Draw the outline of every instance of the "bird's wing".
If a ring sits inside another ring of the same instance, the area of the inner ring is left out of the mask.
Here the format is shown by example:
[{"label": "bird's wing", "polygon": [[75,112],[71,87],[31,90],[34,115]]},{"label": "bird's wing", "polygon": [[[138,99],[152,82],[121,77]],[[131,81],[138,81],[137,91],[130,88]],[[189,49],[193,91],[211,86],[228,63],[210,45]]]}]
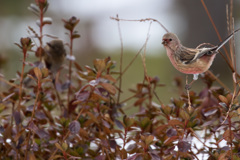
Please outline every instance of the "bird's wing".
[{"label": "bird's wing", "polygon": [[211,56],[212,55],[218,52],[216,52],[216,48],[219,46],[214,46],[216,47],[208,48],[204,48],[198,49],[198,51],[195,55],[191,60],[185,62],[185,64],[188,64],[200,58],[205,55]]},{"label": "bird's wing", "polygon": [[186,64],[190,61],[195,57],[196,53],[198,50],[196,49],[188,48],[183,46],[182,46],[180,51],[179,49],[179,53],[176,53],[176,54],[181,61]]},{"label": "bird's wing", "polygon": [[240,28],[236,30],[232,33],[223,41],[218,45],[213,47],[206,47],[200,46],[204,48],[199,48],[199,52],[196,53],[194,57],[195,58],[193,58],[190,60],[185,62],[185,64],[188,64],[205,55],[209,55],[209,56],[218,52],[218,50],[224,46],[234,35],[234,34],[240,30]]}]

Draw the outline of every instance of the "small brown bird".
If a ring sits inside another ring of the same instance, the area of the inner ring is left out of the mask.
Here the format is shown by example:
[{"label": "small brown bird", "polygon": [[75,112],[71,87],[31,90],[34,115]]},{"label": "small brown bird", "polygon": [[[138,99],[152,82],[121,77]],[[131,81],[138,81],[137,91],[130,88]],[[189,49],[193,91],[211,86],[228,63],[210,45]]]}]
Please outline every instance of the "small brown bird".
[{"label": "small brown bird", "polygon": [[53,84],[56,94],[58,102],[58,103],[64,113],[64,108],[65,108],[58,92],[56,85],[56,74],[60,69],[63,63],[66,56],[66,53],[63,42],[62,40],[53,40],[46,44],[46,45],[44,48],[44,52],[45,52],[44,56],[44,60],[47,68],[51,71],[52,80]]},{"label": "small brown bird", "polygon": [[44,59],[46,66],[51,72],[53,74],[57,73],[61,67],[64,61],[66,54],[66,53],[63,42],[62,40],[53,40],[49,42],[48,42],[44,48],[44,53],[45,51],[44,58]]},{"label": "small brown bird", "polygon": [[163,44],[167,52],[167,56],[168,56],[173,66],[178,70],[183,73],[188,74],[194,74],[193,81],[198,79],[198,75],[207,71],[210,67],[211,66],[214,59],[220,48],[224,46],[233,36],[234,34],[240,30],[240,28],[236,30],[231,34],[223,41],[218,45],[216,46],[206,43],[204,43],[200,45],[196,48],[188,48],[182,45],[180,41],[176,35],[172,33],[167,33],[163,36],[162,40],[162,44]]}]

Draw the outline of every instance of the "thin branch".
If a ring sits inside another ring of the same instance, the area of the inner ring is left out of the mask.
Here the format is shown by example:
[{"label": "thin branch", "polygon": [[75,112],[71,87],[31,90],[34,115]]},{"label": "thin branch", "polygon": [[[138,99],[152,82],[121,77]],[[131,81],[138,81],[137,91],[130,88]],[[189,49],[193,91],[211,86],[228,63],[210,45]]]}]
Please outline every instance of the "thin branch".
[{"label": "thin branch", "polygon": [[[189,89],[187,89],[188,103],[188,110],[191,111],[192,107],[191,108],[191,103],[190,98]],[[186,85],[188,85],[188,75],[186,75]]]},{"label": "thin branch", "polygon": [[165,26],[157,20],[152,18],[148,18],[136,20],[121,19],[120,19],[117,17],[110,17],[110,19],[118,21],[132,21],[139,22],[152,21],[156,22],[167,32],[169,32]]},{"label": "thin branch", "polygon": [[[119,39],[120,38],[121,47],[120,62],[120,70],[119,83],[119,87],[117,99],[117,104],[119,104],[121,92],[122,82],[122,73],[123,59],[123,42],[121,30],[120,26],[120,22],[118,21],[117,25],[118,24]],[[118,19],[118,14],[117,17]]]},{"label": "thin branch", "polygon": [[[69,109],[70,105],[70,99],[72,91],[71,89],[72,87],[72,60],[69,60],[69,67],[68,76],[69,86],[67,96],[67,106],[68,108],[66,109]],[[71,29],[70,34],[70,48],[69,46],[70,50],[70,56],[74,55],[73,54],[73,32]]]},{"label": "thin branch", "polygon": [[236,97],[236,87],[233,92],[232,99],[231,98],[231,103],[229,104],[229,108],[226,116],[223,122],[222,121],[222,125],[223,125],[229,116],[229,114],[233,104]]},{"label": "thin branch", "polygon": [[[146,44],[145,42],[141,48],[130,62],[123,71],[122,70],[121,76],[126,72],[136,59],[140,53],[141,53],[144,48]],[[120,79],[120,75],[117,79],[116,77],[116,82],[115,83]]]},{"label": "thin branch", "polygon": [[229,92],[231,93],[231,90],[218,78],[209,70],[206,72],[209,73],[221,86]]},{"label": "thin branch", "polygon": [[[219,40],[220,40],[221,43],[222,41],[222,39],[216,26],[208,10],[206,5],[203,0],[201,0],[201,2],[210,20],[215,31],[217,35]],[[229,55],[225,46],[223,46],[223,48],[227,56],[227,60],[226,58],[221,52],[221,54],[224,58],[226,61],[230,61],[230,59]],[[230,64],[230,67],[232,67],[232,64]]]},{"label": "thin branch", "polygon": [[151,90],[152,90],[150,81],[148,77],[146,65],[146,51],[147,45],[150,35],[149,35],[152,22],[152,20],[149,25],[148,31],[147,33],[147,37],[145,43],[146,44],[144,48],[144,53],[145,54],[141,55],[144,71],[144,81],[145,79],[146,78],[148,85],[149,101],[149,105],[151,106],[152,102],[152,94]]}]

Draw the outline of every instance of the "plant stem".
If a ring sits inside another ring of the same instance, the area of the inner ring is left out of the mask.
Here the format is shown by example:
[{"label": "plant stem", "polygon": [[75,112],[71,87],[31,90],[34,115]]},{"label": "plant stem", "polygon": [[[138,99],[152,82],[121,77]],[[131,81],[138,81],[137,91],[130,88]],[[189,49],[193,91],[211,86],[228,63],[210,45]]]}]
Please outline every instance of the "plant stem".
[{"label": "plant stem", "polygon": [[41,53],[43,53],[42,46],[43,46],[42,42],[43,34],[42,35],[43,31],[43,8],[40,8],[40,35],[39,39],[40,43],[40,61],[41,63],[43,54]]},{"label": "plant stem", "polygon": [[233,148],[232,143],[233,145],[232,140],[233,136],[232,138],[231,124],[231,116],[228,116],[229,130],[230,135],[229,133],[230,145],[230,149],[231,159],[233,159]]},{"label": "plant stem", "polygon": [[[122,71],[123,59],[123,43],[121,30],[119,20],[118,22],[118,29],[120,40],[121,46],[120,61],[120,69],[119,84],[119,88],[117,98],[117,104],[119,104],[120,100],[120,94],[121,96],[120,92],[121,94],[122,80],[122,73],[123,75]],[[117,16],[118,18],[118,15]]]},{"label": "plant stem", "polygon": [[[68,76],[69,80],[69,86],[68,91],[67,102],[68,110],[70,107],[69,108],[70,103],[71,89],[72,72],[72,61],[70,58],[69,63],[69,78]],[[71,30],[70,33],[70,57],[72,57],[73,51],[73,30]]]},{"label": "plant stem", "polygon": [[23,49],[23,56],[24,54],[23,58],[22,67],[20,80],[19,93],[19,98],[17,110],[20,112],[20,108],[22,99],[22,92],[23,78],[24,71],[25,65],[26,56],[27,52],[27,49]]}]

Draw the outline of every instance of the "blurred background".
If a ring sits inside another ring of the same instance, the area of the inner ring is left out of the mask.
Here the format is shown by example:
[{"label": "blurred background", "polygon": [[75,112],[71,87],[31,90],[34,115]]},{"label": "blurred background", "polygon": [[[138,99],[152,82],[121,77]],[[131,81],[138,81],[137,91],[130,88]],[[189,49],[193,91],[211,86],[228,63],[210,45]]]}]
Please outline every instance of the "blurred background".
[{"label": "blurred background", "polygon": [[[109,18],[119,14],[119,18],[128,19],[135,19],[154,18],[160,21],[168,30],[177,34],[185,46],[190,47],[195,47],[204,42],[208,42],[214,44],[218,44],[219,40],[203,7],[200,0],[193,1],[165,0],[88,0],[49,0],[49,8],[45,16],[53,18],[53,24],[44,26],[43,33],[54,35],[68,43],[68,38],[61,19],[68,19],[74,15],[81,20],[76,29],[81,34],[81,38],[74,41],[74,54],[81,66],[88,65],[92,66],[93,60],[97,58],[104,58],[108,56],[117,62],[116,72],[119,68],[120,52],[121,47],[118,29],[117,22]],[[0,73],[4,75],[8,80],[16,77],[16,72],[21,70],[21,53],[18,47],[14,43],[19,41],[21,37],[30,36],[27,30],[29,25],[37,31],[39,30],[35,22],[39,18],[26,8],[35,0],[26,0],[22,1],[16,0],[0,0]],[[153,77],[157,75],[160,79],[160,83],[165,84],[165,87],[159,88],[158,93],[161,100],[166,103],[169,102],[170,98],[175,96],[177,91],[173,82],[175,77],[181,77],[185,84],[185,75],[180,73],[174,69],[166,55],[165,50],[161,43],[161,39],[165,31],[156,23],[152,23],[150,30],[150,38],[148,42],[146,53],[146,62],[148,75]],[[120,22],[123,41],[124,57],[124,68],[137,53],[144,43],[147,35],[150,22]],[[227,26],[226,5],[231,2],[227,0],[213,0],[205,2],[220,34],[223,39],[228,35]],[[140,55],[123,77],[123,88],[127,98],[130,94],[127,88],[134,88],[136,83],[143,81],[143,67]],[[230,88],[232,88],[231,79],[231,73],[222,57],[218,55],[210,70],[222,80]],[[235,28],[239,28],[240,4],[240,0],[234,0],[234,10],[233,15],[235,23]],[[236,53],[238,53],[240,44],[239,39],[240,33],[238,33],[235,39]],[[193,89],[203,89],[203,82],[199,81],[193,85]],[[28,61],[34,58],[34,53],[29,53]],[[44,38],[44,44],[51,39]],[[237,55],[237,61],[240,57]]]}]

